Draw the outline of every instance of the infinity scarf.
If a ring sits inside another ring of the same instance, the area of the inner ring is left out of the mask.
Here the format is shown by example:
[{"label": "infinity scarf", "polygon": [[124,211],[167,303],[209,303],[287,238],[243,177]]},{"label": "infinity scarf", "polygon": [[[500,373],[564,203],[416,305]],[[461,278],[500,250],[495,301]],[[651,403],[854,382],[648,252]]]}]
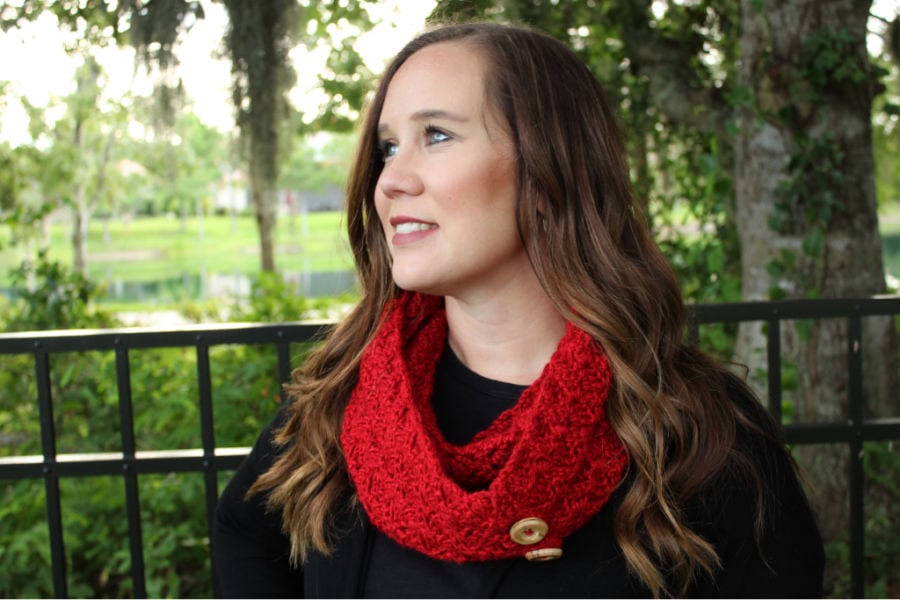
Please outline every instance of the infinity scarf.
[{"label": "infinity scarf", "polygon": [[380,329],[362,356],[359,378],[346,409],[340,439],[352,483],[372,524],[398,543],[436,559],[458,562],[481,561],[526,556],[533,561],[560,557],[564,539],[589,521],[604,505],[620,481],[628,461],[624,449],[607,420],[604,405],[612,382],[606,356],[590,336],[570,323],[554,354],[537,380],[523,392],[518,402],[462,447],[443,439],[430,403],[436,367],[448,335],[446,316],[441,297],[404,292],[388,309]]}]

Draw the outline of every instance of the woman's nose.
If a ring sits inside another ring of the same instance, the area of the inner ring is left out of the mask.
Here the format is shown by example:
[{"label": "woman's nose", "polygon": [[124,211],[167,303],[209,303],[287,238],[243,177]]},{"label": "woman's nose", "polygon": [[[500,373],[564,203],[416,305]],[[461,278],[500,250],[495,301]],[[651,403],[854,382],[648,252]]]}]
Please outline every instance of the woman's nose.
[{"label": "woman's nose", "polygon": [[386,161],[377,183],[380,192],[385,196],[392,199],[401,196],[416,196],[422,193],[424,189],[424,183],[414,158],[406,155],[401,151]]}]

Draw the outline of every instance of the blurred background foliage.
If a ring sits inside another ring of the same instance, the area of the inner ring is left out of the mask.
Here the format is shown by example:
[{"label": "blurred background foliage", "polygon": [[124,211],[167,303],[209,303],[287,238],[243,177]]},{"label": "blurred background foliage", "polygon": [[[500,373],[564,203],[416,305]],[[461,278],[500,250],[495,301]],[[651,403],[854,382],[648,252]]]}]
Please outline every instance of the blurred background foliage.
[{"label": "blurred background foliage", "polygon": [[[200,474],[143,475],[139,478],[148,594],[152,597],[211,597],[212,590],[209,572],[203,480]],[[118,477],[63,478],[61,488],[70,594],[75,597],[128,597],[132,595],[124,489]],[[196,355],[193,347],[131,351],[130,358],[137,448],[141,450],[186,449],[202,446],[196,374]],[[78,352],[52,356],[51,382],[58,453],[121,452],[114,352]],[[210,351],[216,445],[220,447],[250,446],[281,403],[275,348],[254,346],[213,346]],[[25,480],[0,484],[0,566],[0,597],[53,597],[43,484],[39,481]],[[35,267],[36,288],[50,291],[9,302],[0,307],[0,323],[13,330],[113,327],[116,317],[97,308],[92,298],[95,288],[82,277],[56,263],[41,263]],[[0,375],[0,457],[41,454],[37,402],[21,400],[36,397],[33,359],[28,356],[5,356]],[[231,314],[236,321],[281,322],[305,313],[311,304],[324,309],[325,300],[312,303],[286,291],[286,285],[273,274],[264,274],[254,286],[250,302]],[[291,350],[295,366],[301,362],[305,348],[295,345]],[[221,486],[230,474],[222,473]]]}]

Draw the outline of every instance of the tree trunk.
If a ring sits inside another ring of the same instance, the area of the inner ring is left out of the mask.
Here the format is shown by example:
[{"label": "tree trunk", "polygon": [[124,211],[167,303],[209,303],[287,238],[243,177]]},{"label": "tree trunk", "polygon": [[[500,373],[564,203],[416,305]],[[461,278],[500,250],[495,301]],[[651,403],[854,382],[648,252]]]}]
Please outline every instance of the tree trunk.
[{"label": "tree trunk", "polygon": [[40,218],[39,225],[39,238],[38,251],[43,252],[48,252],[50,247],[50,215],[45,215]]},{"label": "tree trunk", "polygon": [[203,217],[204,217],[203,202],[202,198],[199,196],[195,196],[195,210],[197,219],[198,227],[197,236],[198,234],[198,239],[203,240],[205,236],[204,222]]},{"label": "tree trunk", "polygon": [[87,253],[87,240],[89,213],[84,187],[82,183],[78,183],[76,189],[73,210],[72,240],[73,258],[73,271],[82,275],[86,275]]},{"label": "tree trunk", "polygon": [[277,207],[275,190],[270,189],[265,183],[256,178],[251,178],[251,191],[259,234],[261,265],[262,272],[275,272],[274,243],[274,232],[277,219]]},{"label": "tree trunk", "polygon": [[[97,161],[97,170],[90,195],[88,194],[87,185],[84,174],[79,175],[76,184],[74,203],[74,216],[72,240],[73,248],[73,269],[86,277],[88,225],[92,210],[100,201],[105,189],[106,179],[106,169],[111,157],[112,148],[116,133],[116,128],[112,127],[106,137],[101,155]],[[82,146],[82,126],[80,122],[76,129],[75,146],[79,150]],[[107,236],[108,218],[104,225]]]},{"label": "tree trunk", "polygon": [[[82,275],[86,275],[86,260],[87,226],[85,181],[83,172],[76,172],[74,181],[73,206],[74,211],[71,237],[73,256],[73,271]],[[83,122],[80,117],[76,116],[75,125],[73,131],[73,146],[77,154],[81,151]],[[83,82],[79,77],[79,87]]]},{"label": "tree trunk", "polygon": [[[740,134],[735,149],[736,221],[741,247],[743,297],[747,300],[767,300],[774,284],[788,297],[858,297],[884,293],[885,281],[875,199],[870,113],[874,87],[869,69],[865,38],[870,2],[855,0],[766,0],[763,7],[753,0],[743,0],[738,84],[752,90],[756,106],[739,111]],[[792,405],[794,421],[843,421],[847,419],[848,368],[846,323],[842,320],[825,320],[799,325],[786,323],[782,333],[783,364],[797,368],[797,390],[784,396]],[[847,536],[847,448],[800,447],[796,453],[809,475],[826,540]],[[896,378],[896,347],[891,319],[868,319],[864,328],[865,391],[870,412],[883,412],[896,402],[889,392]],[[750,365],[752,374],[765,378],[764,335],[760,323],[742,325],[737,344],[737,359]],[[824,78],[816,39],[838,47],[839,60],[855,68],[856,79],[826,69]],[[766,386],[756,381],[756,389],[763,392]]]}]

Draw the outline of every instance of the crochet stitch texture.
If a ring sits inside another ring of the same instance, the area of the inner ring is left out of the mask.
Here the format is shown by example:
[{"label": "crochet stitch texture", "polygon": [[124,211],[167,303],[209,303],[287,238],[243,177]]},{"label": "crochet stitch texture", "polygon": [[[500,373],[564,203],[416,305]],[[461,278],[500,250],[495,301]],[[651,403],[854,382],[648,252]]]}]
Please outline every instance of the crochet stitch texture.
[{"label": "crochet stitch texture", "polygon": [[[626,452],[606,419],[605,406],[612,379],[605,354],[590,336],[570,323],[553,356],[537,380],[522,393],[520,400],[464,446],[452,445],[442,437],[430,404],[436,366],[448,335],[442,298],[404,291],[389,309],[380,330],[362,357],[358,381],[345,412],[341,440],[349,474],[368,517],[377,528],[402,545],[437,559],[459,562],[480,561],[524,556],[529,551],[546,548],[562,548],[564,539],[587,522],[604,505],[622,478],[627,462]],[[526,546],[511,539],[510,528],[523,518],[540,518],[548,524],[547,537]]]}]

